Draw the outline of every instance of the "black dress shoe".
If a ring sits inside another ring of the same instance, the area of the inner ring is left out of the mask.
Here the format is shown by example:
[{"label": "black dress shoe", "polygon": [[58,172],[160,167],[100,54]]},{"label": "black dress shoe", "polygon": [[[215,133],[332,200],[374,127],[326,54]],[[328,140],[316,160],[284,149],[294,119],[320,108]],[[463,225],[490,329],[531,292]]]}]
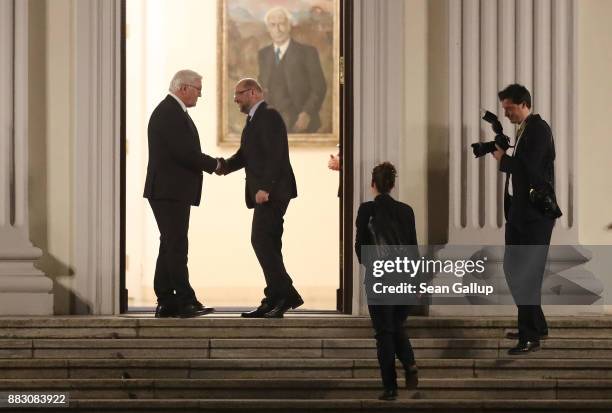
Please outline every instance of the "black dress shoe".
[{"label": "black dress shoe", "polygon": [[249,312],[245,312],[241,313],[241,316],[245,318],[263,318],[265,314],[273,309],[274,307],[267,302],[269,301],[264,300],[258,308]]},{"label": "black dress shoe", "polygon": [[181,318],[191,318],[196,317],[214,312],[214,308],[205,306],[198,302],[192,303],[185,305],[180,306],[177,311],[177,316]]},{"label": "black dress shoe", "polygon": [[155,311],[155,318],[165,318],[176,317],[176,310],[175,306],[171,306],[158,304]]},{"label": "black dress shoe", "polygon": [[378,398],[380,400],[391,401],[396,400],[398,394],[397,389],[385,389],[380,395]]},{"label": "black dress shoe", "polygon": [[[507,332],[505,337],[508,339],[515,340],[520,340],[520,336],[518,332]],[[547,332],[539,336],[540,340],[543,340],[548,338],[548,334]]]},{"label": "black dress shoe", "polygon": [[283,318],[285,312],[286,312],[290,309],[294,309],[299,307],[304,303],[302,298],[298,295],[297,297],[291,299],[287,298],[280,299],[276,304],[273,309],[268,312],[264,314],[264,318]]},{"label": "black dress shoe", "polygon": [[405,378],[406,376],[405,384],[407,389],[416,389],[418,386],[418,370],[416,366],[417,365],[413,365],[409,369],[405,371]]},{"label": "black dress shoe", "polygon": [[540,343],[535,341],[527,341],[522,343],[520,342],[514,347],[508,350],[508,355],[521,355],[526,354],[530,352],[538,351],[540,348]]}]

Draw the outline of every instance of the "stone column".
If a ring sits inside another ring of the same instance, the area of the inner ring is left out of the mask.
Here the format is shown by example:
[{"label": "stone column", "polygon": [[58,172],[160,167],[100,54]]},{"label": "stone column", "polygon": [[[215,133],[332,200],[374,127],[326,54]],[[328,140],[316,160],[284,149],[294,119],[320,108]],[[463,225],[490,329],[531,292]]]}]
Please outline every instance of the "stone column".
[{"label": "stone column", "polygon": [[29,239],[28,210],[28,132],[27,128],[28,108],[28,25],[27,13],[28,2],[11,0],[0,0],[0,176],[0,315],[49,315],[53,313],[52,281],[46,277],[44,273],[34,267],[34,263],[42,254],[41,250],[33,246]]},{"label": "stone column", "polygon": [[73,200],[74,220],[73,246],[74,264],[74,292],[78,298],[75,302],[75,313],[80,314],[111,315],[119,313],[120,207],[121,176],[120,171],[121,148],[120,144],[121,124],[121,0],[80,0],[73,3],[75,36],[74,41],[75,80],[74,84],[75,114],[74,131],[75,135],[73,167],[75,171],[73,184],[76,189]]},{"label": "stone column", "polygon": [[[352,69],[354,78],[354,190],[353,209],[355,217],[360,203],[370,198],[371,171],[379,162],[388,161],[399,166],[401,141],[404,135],[404,106],[403,102],[405,65],[404,61],[405,39],[404,32],[405,0],[374,1],[370,0],[354,0],[354,64]],[[353,276],[353,314],[367,314],[367,303],[363,286],[363,270],[354,255]],[[397,197],[394,189],[393,196]]]}]

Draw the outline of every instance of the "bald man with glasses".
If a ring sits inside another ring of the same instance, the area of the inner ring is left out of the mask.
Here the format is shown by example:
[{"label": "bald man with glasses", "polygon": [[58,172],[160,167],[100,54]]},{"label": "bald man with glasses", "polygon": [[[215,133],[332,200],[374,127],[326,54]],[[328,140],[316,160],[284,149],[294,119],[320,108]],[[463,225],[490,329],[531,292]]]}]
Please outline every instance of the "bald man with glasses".
[{"label": "bald man with glasses", "polygon": [[243,168],[246,173],[245,200],[248,209],[254,209],[251,233],[251,243],[263,271],[266,283],[263,300],[257,309],[241,314],[247,318],[282,318],[287,310],[299,307],[303,302],[284,266],[282,251],[283,218],[291,199],[297,197],[296,182],[290,161],[286,126],[279,112],[269,107],[263,99],[263,92],[259,83],[254,79],[248,78],[239,81],[235,87],[234,100],[241,112],[247,115],[246,123],[242,133],[240,146],[237,152],[227,160],[221,160],[218,174],[228,174]]}]

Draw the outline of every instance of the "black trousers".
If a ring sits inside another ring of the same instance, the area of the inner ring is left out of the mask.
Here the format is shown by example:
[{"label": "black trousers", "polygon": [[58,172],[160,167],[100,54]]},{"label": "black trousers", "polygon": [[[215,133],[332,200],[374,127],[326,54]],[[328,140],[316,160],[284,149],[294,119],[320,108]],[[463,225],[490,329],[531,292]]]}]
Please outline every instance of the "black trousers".
[{"label": "black trousers", "polygon": [[542,283],[551,236],[555,221],[550,219],[543,219],[523,225],[516,225],[512,223],[506,223],[505,230],[505,242],[507,246],[515,246],[507,249],[504,258],[504,268],[509,286],[518,309],[518,329],[520,342],[531,341],[539,341],[540,336],[548,334],[548,326],[540,304]]},{"label": "black trousers", "polygon": [[265,299],[272,304],[282,298],[292,298],[299,295],[292,285],[292,281],[285,268],[282,253],[282,240],[284,216],[290,201],[269,201],[255,206],[253,216],[251,234],[251,243],[264,274],[266,285],[264,291]]},{"label": "black trousers", "polygon": [[188,256],[188,234],[190,211],[190,205],[184,202],[169,200],[149,200],[152,209],[160,232],[160,243],[154,278],[154,288],[159,304],[169,306],[190,304],[196,301],[195,293],[189,282],[189,275],[187,266]]},{"label": "black trousers", "polygon": [[410,306],[394,305],[369,305],[368,307],[375,334],[377,349],[377,354],[383,385],[385,389],[397,389],[397,383],[395,365],[395,355],[399,359],[406,371],[415,364],[414,353],[409,339],[404,329],[403,325],[410,311]]}]

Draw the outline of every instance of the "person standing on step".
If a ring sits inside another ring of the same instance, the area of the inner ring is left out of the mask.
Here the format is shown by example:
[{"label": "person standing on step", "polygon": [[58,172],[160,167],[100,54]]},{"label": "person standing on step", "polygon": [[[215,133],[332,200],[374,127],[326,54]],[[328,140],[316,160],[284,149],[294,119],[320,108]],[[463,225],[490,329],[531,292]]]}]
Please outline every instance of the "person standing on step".
[{"label": "person standing on step", "polygon": [[158,303],[155,314],[155,318],[176,317],[194,317],[214,312],[213,308],[205,306],[198,301],[194,291],[190,284],[187,264],[188,258],[188,234],[190,211],[191,205],[198,206],[201,198],[203,178],[202,172],[212,173],[221,165],[217,159],[202,153],[197,129],[186,109],[195,107],[202,90],[202,76],[192,70],[181,70],[175,74],[171,81],[168,94],[154,110],[148,123],[148,141],[149,157],[144,192],[144,197],[149,200],[160,234],[160,244],[154,277],[154,288]]},{"label": "person standing on step", "polygon": [[304,304],[302,298],[296,290],[283,262],[282,249],[283,219],[291,199],[297,198],[297,187],[290,160],[286,126],[279,112],[269,107],[263,98],[263,91],[256,79],[246,78],[239,81],[235,87],[234,100],[242,113],[248,115],[241,137],[240,147],[236,153],[226,160],[221,159],[221,167],[217,174],[228,174],[244,168],[246,173],[245,198],[247,208],[254,209],[251,233],[251,243],[263,271],[266,283],[263,300],[257,309],[241,314],[247,318],[282,318],[287,310],[296,308]]},{"label": "person standing on step", "polygon": [[[549,125],[537,114],[531,113],[531,96],[527,88],[518,84],[511,84],[497,94],[506,116],[514,125],[519,125],[513,154],[508,154],[498,146],[492,154],[499,163],[499,171],[506,173],[505,189],[504,193],[505,237],[506,250],[504,258],[504,269],[509,287],[518,308],[518,332],[508,332],[507,339],[518,339],[518,343],[507,352],[511,355],[518,355],[540,350],[540,338],[547,338],[548,329],[541,305],[541,290],[547,255],[555,220],[561,213],[557,205],[554,190],[554,171],[555,149],[553,136]],[[555,210],[544,210],[534,199],[534,194],[540,194],[548,199]]]},{"label": "person standing on step", "polygon": [[[371,189],[375,200],[363,203],[359,206],[356,223],[355,253],[362,264],[362,246],[369,245],[376,245],[376,239],[384,238],[388,245],[418,245],[415,224],[415,217],[412,209],[409,205],[395,200],[390,196],[390,192],[395,185],[396,169],[391,163],[385,162],[375,167],[372,172]],[[409,339],[404,328],[404,323],[411,309],[410,305],[369,305],[368,307],[376,337],[377,354],[384,390],[378,399],[385,400],[395,400],[397,396],[397,383],[395,367],[395,358],[396,354],[404,368],[407,388],[416,388],[418,384],[418,370],[415,363],[414,353]]]}]

